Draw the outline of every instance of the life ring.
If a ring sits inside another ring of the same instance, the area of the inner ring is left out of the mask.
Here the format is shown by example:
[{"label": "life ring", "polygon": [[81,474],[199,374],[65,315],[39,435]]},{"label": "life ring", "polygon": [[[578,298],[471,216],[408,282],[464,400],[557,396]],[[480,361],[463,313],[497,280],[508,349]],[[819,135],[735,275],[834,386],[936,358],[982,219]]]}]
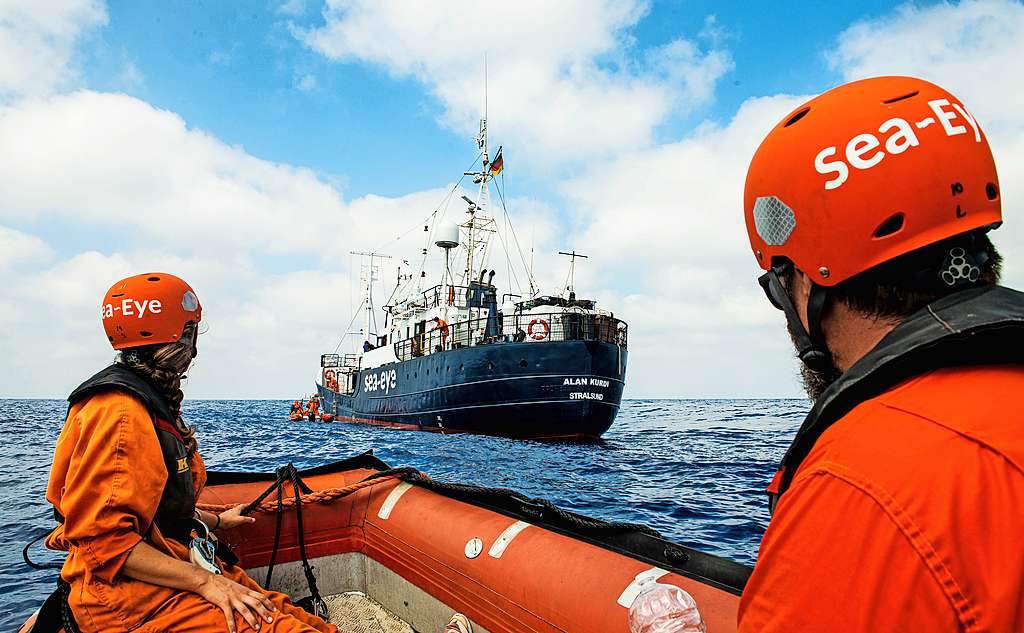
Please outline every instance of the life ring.
[{"label": "life ring", "polygon": [[[528,335],[534,340],[544,340],[550,333],[550,327],[547,321],[543,319],[533,319],[529,324],[527,330]],[[539,325],[543,331],[534,332],[534,326]]]},{"label": "life ring", "polygon": [[330,382],[334,380],[336,375],[334,370],[330,369],[329,369],[325,372],[324,376],[326,382]]}]

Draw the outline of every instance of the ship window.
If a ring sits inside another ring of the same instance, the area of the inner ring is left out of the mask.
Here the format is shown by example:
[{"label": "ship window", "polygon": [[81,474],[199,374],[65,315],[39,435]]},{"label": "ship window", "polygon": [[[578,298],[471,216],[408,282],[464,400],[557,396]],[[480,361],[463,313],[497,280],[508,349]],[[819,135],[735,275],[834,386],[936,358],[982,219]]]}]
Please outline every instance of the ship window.
[{"label": "ship window", "polygon": [[413,377],[414,379],[418,377],[418,372],[414,372]]},{"label": "ship window", "polygon": [[521,368],[527,368],[528,366],[528,361],[527,361],[524,359],[522,359],[519,364]]},{"label": "ship window", "polygon": [[459,372],[463,372],[464,370],[464,364],[460,363],[459,368],[458,367]]},{"label": "ship window", "polygon": [[494,363],[490,361],[488,361],[487,366],[488,370],[492,370],[493,372],[494,367]]},{"label": "ship window", "polygon": [[446,366],[446,372],[449,372],[450,374],[450,366]]},{"label": "ship window", "polygon": [[430,370],[428,367],[426,370],[426,375],[429,375],[430,371]]}]

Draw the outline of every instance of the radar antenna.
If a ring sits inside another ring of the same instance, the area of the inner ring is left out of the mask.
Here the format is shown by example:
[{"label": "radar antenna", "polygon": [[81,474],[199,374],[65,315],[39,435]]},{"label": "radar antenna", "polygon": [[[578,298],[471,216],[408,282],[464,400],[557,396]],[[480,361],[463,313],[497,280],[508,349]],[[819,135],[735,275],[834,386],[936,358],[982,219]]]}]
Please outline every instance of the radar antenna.
[{"label": "radar antenna", "polygon": [[589,256],[577,253],[574,251],[568,252],[559,251],[559,255],[570,256],[570,264],[568,276],[567,275],[566,289],[570,294],[571,296],[574,295],[574,282],[575,260],[576,258],[587,259]]}]

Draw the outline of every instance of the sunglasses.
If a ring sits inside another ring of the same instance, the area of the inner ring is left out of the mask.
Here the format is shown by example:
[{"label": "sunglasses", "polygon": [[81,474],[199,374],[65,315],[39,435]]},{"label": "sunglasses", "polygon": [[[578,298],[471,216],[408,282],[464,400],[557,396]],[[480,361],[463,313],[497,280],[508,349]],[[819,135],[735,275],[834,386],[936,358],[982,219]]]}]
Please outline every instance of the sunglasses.
[{"label": "sunglasses", "polygon": [[782,284],[780,276],[785,276],[791,271],[792,264],[788,263],[783,265],[774,267],[769,270],[758,278],[758,281],[770,303],[777,309],[788,313],[793,308],[792,301],[784,285]]}]

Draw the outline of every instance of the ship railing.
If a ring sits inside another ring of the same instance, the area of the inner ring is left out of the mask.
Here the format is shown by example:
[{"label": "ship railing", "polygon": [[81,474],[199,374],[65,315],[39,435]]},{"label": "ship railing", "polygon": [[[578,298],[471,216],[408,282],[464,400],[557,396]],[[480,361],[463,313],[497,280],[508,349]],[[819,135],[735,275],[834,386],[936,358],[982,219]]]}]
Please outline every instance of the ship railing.
[{"label": "ship railing", "polygon": [[448,324],[446,329],[436,328],[394,343],[395,356],[401,361],[454,349],[483,345],[518,342],[537,343],[571,341],[596,341],[610,343],[626,348],[628,341],[628,330],[625,322],[616,318],[597,314],[560,312],[556,313],[504,315],[500,320],[499,328],[500,334],[496,336],[486,336],[488,318],[484,317]]},{"label": "ship railing", "polygon": [[346,354],[342,355],[336,354],[323,354],[321,357],[321,368],[358,368],[360,364],[358,355],[354,354]]},{"label": "ship railing", "polygon": [[437,285],[422,292],[425,301],[424,308],[428,309],[445,305],[456,308],[467,308],[469,288],[465,286],[443,285]]}]

